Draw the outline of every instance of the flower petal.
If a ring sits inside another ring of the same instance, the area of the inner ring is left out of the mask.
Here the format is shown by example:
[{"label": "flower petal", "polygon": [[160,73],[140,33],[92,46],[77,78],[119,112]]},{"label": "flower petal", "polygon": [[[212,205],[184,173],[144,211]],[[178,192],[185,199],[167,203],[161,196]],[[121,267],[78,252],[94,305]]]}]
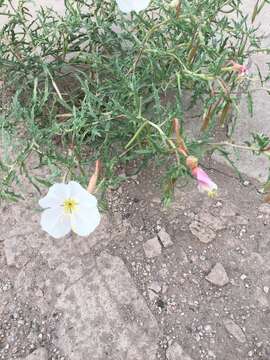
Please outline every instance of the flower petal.
[{"label": "flower petal", "polygon": [[63,205],[64,200],[69,197],[69,188],[67,184],[61,183],[57,183],[53,185],[52,185],[49,190],[46,196],[43,198],[39,200],[39,205],[43,208],[48,208],[60,206],[62,203]]},{"label": "flower petal", "polygon": [[71,224],[72,230],[76,233],[81,236],[87,236],[92,232],[93,232],[100,222],[100,214],[97,207],[93,207],[91,208],[83,206],[80,206],[78,211],[74,212],[71,217]]},{"label": "flower petal", "polygon": [[217,193],[218,186],[217,188],[217,186],[204,171],[204,170],[199,167],[197,167],[192,170],[192,175],[197,179],[198,185],[198,190],[201,192],[207,192],[207,194],[211,197],[215,196]]},{"label": "flower petal", "polygon": [[41,225],[42,229],[48,233],[50,235],[55,238],[60,238],[68,234],[71,230],[71,226],[70,217],[66,215],[63,213],[63,209],[59,207],[55,207],[57,208],[53,208],[44,210],[41,216]]},{"label": "flower petal", "polygon": [[196,167],[192,172],[193,176],[198,180],[199,184],[208,188],[211,189],[217,188],[217,186],[210,178],[206,173],[204,170],[199,167]]},{"label": "flower petal", "polygon": [[150,2],[150,0],[116,0],[118,6],[121,11],[125,13],[130,13],[128,12],[134,11],[138,12],[142,10],[146,9]]},{"label": "flower petal", "polygon": [[90,207],[88,208],[96,207],[97,205],[97,201],[96,197],[91,194],[86,190],[78,183],[73,181],[72,181],[68,184],[70,192],[70,197],[76,199],[79,204],[79,206]]}]

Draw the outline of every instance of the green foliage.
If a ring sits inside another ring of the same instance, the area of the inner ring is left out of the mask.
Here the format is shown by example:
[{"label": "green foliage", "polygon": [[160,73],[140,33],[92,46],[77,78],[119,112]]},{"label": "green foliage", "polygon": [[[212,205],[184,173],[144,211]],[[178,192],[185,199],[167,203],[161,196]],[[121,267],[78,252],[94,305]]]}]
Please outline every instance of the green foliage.
[{"label": "green foliage", "polygon": [[[171,122],[173,117],[179,118],[182,124],[182,133],[190,153],[201,157],[208,149],[207,144],[215,127],[228,121],[231,111],[237,107],[238,95],[243,83],[231,69],[229,63],[231,59],[242,64],[253,51],[259,50],[260,42],[255,28],[248,24],[248,19],[241,11],[241,0],[182,0],[179,15],[163,1],[153,1],[147,11],[125,15],[119,12],[114,1],[66,0],[65,14],[61,16],[52,10],[43,8],[33,17],[30,13],[28,0],[21,0],[16,8],[11,1],[2,1],[1,9],[9,21],[3,27],[0,34],[0,67],[5,89],[12,91],[12,99],[0,122],[3,142],[14,138],[18,147],[11,158],[3,154],[0,161],[0,197],[14,199],[17,195],[13,190],[20,173],[25,174],[36,188],[51,184],[56,177],[66,174],[86,185],[90,169],[96,159],[102,159],[103,170],[101,187],[116,186],[122,179],[116,175],[118,167],[133,164],[133,174],[139,171],[152,161],[160,161],[167,170],[164,182],[166,203],[171,193],[171,186],[179,177],[187,175],[184,165],[184,160],[177,152],[173,138]],[[184,92],[188,91],[191,95],[192,104],[203,103],[198,128],[206,121],[201,137],[197,139],[187,138],[184,126]],[[51,170],[47,180],[33,175],[32,169],[28,169],[27,159],[35,154],[39,160],[38,166],[47,166]],[[249,106],[252,113],[252,101],[249,95]],[[261,4],[257,4],[257,12],[261,10]]]}]

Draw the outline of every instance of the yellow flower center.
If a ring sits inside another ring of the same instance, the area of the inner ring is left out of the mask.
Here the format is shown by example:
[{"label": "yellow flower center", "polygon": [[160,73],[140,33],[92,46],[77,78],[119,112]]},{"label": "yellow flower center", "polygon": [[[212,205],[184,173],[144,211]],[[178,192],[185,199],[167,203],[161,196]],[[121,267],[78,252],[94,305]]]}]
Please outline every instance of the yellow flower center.
[{"label": "yellow flower center", "polygon": [[64,210],[65,213],[70,214],[71,214],[76,211],[78,206],[78,202],[75,199],[69,198],[65,200],[63,204]]},{"label": "yellow flower center", "polygon": [[215,189],[211,190],[210,189],[207,193],[210,198],[215,198],[217,195],[217,190]]}]

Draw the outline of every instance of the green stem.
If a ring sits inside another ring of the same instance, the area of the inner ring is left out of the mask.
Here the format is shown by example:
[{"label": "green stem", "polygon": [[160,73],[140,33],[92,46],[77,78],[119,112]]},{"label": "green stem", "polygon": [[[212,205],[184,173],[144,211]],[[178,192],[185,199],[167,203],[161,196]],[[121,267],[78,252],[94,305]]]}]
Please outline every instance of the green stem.
[{"label": "green stem", "polygon": [[136,139],[147,124],[149,122],[145,121],[139,128],[136,132],[132,138],[125,147],[125,149],[128,149],[130,146]]}]

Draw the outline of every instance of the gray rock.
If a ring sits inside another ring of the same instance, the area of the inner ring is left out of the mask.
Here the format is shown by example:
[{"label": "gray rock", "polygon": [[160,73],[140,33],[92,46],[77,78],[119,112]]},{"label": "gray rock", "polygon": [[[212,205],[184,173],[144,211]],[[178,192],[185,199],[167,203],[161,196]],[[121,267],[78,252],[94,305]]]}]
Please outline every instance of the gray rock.
[{"label": "gray rock", "polygon": [[192,234],[198,238],[201,242],[206,244],[209,243],[215,239],[216,235],[214,231],[209,227],[203,223],[199,221],[195,220],[190,224],[189,228]]},{"label": "gray rock", "polygon": [[160,243],[157,237],[155,237],[149,240],[143,245],[146,257],[151,258],[158,256],[161,254],[162,248]]},{"label": "gray rock", "polygon": [[161,242],[165,248],[166,248],[173,245],[173,240],[172,242],[170,235],[164,230],[166,229],[161,229],[158,234],[158,236]]},{"label": "gray rock", "polygon": [[114,360],[155,360],[159,333],[158,325],[156,321],[136,287],[122,260],[103,252],[93,263],[93,268],[86,272],[84,276],[69,286],[65,292],[58,299],[56,308],[64,314],[58,330],[58,345],[66,354],[70,360],[80,360],[84,359],[99,360],[109,359]]},{"label": "gray rock", "polygon": [[233,336],[239,343],[244,343],[246,342],[246,338],[244,333],[240,326],[236,324],[233,320],[229,319],[225,319],[223,323],[225,327],[229,334]]},{"label": "gray rock", "polygon": [[215,285],[220,287],[224,286],[229,283],[229,279],[225,270],[222,264],[218,263],[216,263],[216,264],[212,269],[208,275],[206,276],[206,280]]},{"label": "gray rock", "polygon": [[26,360],[48,360],[48,354],[46,350],[47,349],[41,348],[40,348],[36,350],[25,358],[23,359]]},{"label": "gray rock", "polygon": [[173,344],[169,346],[166,352],[166,356],[167,360],[192,360],[192,358],[184,352],[183,348],[177,343],[175,341]]}]

